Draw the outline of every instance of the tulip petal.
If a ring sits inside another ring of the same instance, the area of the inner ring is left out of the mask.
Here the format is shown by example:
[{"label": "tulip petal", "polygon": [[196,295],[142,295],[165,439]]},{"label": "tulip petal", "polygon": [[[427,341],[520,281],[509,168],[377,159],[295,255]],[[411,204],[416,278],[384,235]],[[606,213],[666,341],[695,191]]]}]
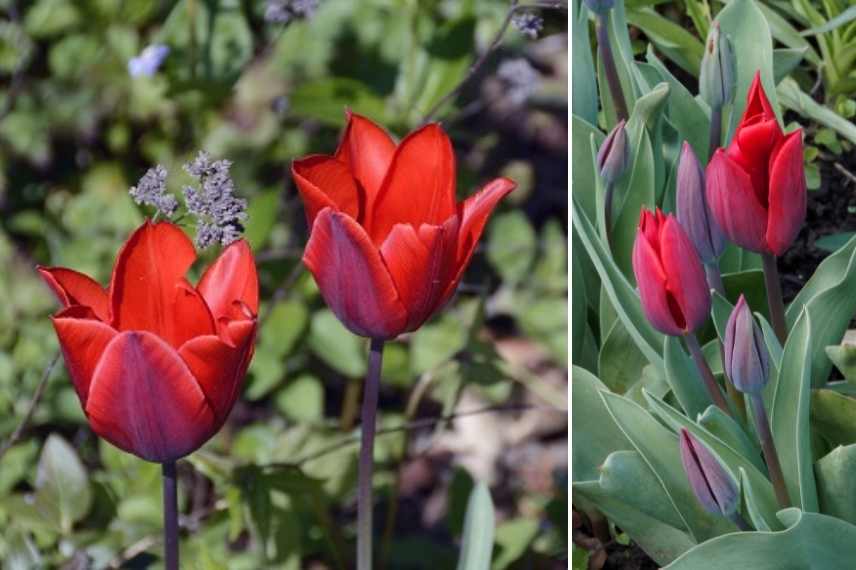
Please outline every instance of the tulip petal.
[{"label": "tulip petal", "polygon": [[771,120],[758,122],[738,128],[735,134],[734,142],[727,151],[728,156],[743,168],[750,175],[755,193],[759,202],[763,207],[767,207],[769,180],[769,160],[771,152],[781,141],[783,137],[782,132],[776,120]]},{"label": "tulip petal", "polygon": [[254,314],[258,314],[259,298],[259,289],[258,278],[255,264],[249,244],[242,239],[232,243],[224,250],[213,264],[208,267],[200,280],[197,288],[207,304],[215,320],[232,314],[233,301],[242,301]]},{"label": "tulip petal", "polygon": [[330,207],[343,212],[360,221],[364,216],[365,208],[365,192],[359,188],[347,164],[333,157],[322,155],[313,155],[292,162],[292,173],[304,204],[309,227],[311,227],[317,214],[325,207]]},{"label": "tulip petal", "polygon": [[128,331],[118,335],[108,344],[94,373],[85,410],[94,431],[118,447],[149,461],[160,462],[172,461],[186,455],[201,446],[214,432],[214,414],[202,390],[177,352],[154,334],[140,331]]},{"label": "tulip petal", "polygon": [[[685,323],[676,323],[671,305],[675,301],[667,289],[667,278],[658,256],[645,234],[640,231],[637,235],[634,244],[632,255],[632,264],[638,287],[643,311],[647,318],[656,329],[666,334],[673,335],[681,335],[685,332],[684,327]],[[673,300],[670,304],[670,296]]]},{"label": "tulip petal", "polygon": [[805,219],[807,202],[802,143],[802,131],[798,130],[788,134],[779,148],[774,151],[770,167],[770,199],[767,222],[766,240],[770,250],[777,256],[783,254],[794,241]]},{"label": "tulip petal", "polygon": [[209,335],[194,338],[186,342],[179,350],[179,355],[187,365],[213,409],[216,426],[221,426],[228,416],[241,389],[252,351],[256,328],[256,321],[244,320],[227,323],[231,345],[226,343],[220,337]]},{"label": "tulip petal", "polygon": [[193,245],[181,229],[169,223],[152,224],[148,221],[129,238],[118,255],[111,281],[110,298],[113,326],[118,330],[137,330],[153,332],[175,347],[179,346],[191,337],[214,333],[214,324],[205,302],[183,277],[196,257]]},{"label": "tulip petal", "polygon": [[86,275],[70,269],[59,267],[41,267],[37,268],[42,278],[52,290],[65,308],[75,305],[90,307],[100,320],[109,322],[109,307],[107,291],[98,283]]},{"label": "tulip petal", "polygon": [[325,300],[337,317],[355,334],[373,338],[391,338],[401,333],[407,320],[407,314],[377,247],[373,244],[364,230],[356,221],[344,214],[328,209],[323,209],[315,220],[302,260],[313,274]]},{"label": "tulip petal", "polygon": [[418,227],[423,224],[439,225],[455,213],[455,158],[451,143],[438,124],[429,124],[408,135],[397,148],[388,172],[378,193],[377,199],[368,212],[366,226],[375,244],[380,245],[397,223],[408,223]]},{"label": "tulip petal", "polygon": [[113,328],[97,319],[95,314],[88,307],[73,306],[55,315],[52,320],[69,374],[82,405],[85,407],[93,374],[100,359],[110,341],[119,333]]},{"label": "tulip petal", "polygon": [[661,227],[660,240],[661,247],[660,256],[661,264],[667,278],[667,289],[675,299],[683,317],[685,331],[694,331],[706,321],[710,312],[710,291],[701,261],[694,246],[674,216],[668,216]]},{"label": "tulip petal", "polygon": [[740,122],[741,123],[749,122],[753,117],[760,116],[765,120],[775,119],[776,115],[767,97],[761,80],[760,71],[756,71],[754,78],[747,95],[747,104]]},{"label": "tulip petal", "polygon": [[368,204],[372,203],[376,197],[391,163],[396,147],[395,143],[386,131],[369,119],[358,114],[348,111],[348,122],[342,140],[335,154],[336,158],[349,166],[350,171],[365,191]]},{"label": "tulip petal", "polygon": [[396,224],[381,247],[381,253],[391,275],[402,302],[408,313],[407,330],[413,330],[423,323],[433,312],[445,291],[451,270],[455,265],[454,250],[447,247],[447,241],[456,236],[447,234],[446,226],[423,225],[418,232],[410,224]]},{"label": "tulip petal", "polygon": [[757,252],[765,252],[767,248],[765,235],[767,222],[767,213],[758,200],[753,188],[749,175],[722,150],[718,148],[706,169],[707,198],[709,206],[718,225],[730,240],[744,248]]}]

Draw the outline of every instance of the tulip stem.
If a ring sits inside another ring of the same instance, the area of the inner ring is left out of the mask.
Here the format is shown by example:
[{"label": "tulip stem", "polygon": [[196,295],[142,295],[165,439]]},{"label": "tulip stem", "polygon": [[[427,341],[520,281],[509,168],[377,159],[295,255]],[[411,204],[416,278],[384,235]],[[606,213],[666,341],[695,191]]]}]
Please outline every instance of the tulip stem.
[{"label": "tulip stem", "polygon": [[709,151],[707,159],[709,162],[717,149],[721,146],[722,130],[722,106],[715,106],[711,108],[711,119],[709,135]]},{"label": "tulip stem", "polygon": [[358,499],[357,570],[372,570],[372,540],[373,536],[372,513],[373,503],[372,494],[373,454],[380,380],[384,342],[382,339],[371,339],[367,376],[364,389],[361,423],[361,443],[358,472]]},{"label": "tulip stem", "polygon": [[629,117],[627,104],[625,100],[615,62],[608,30],[608,16],[598,14],[596,20],[596,33],[599,51],[610,93],[617,117],[617,121],[627,120]]},{"label": "tulip stem", "polygon": [[781,508],[787,508],[792,506],[771,431],[762,396],[758,393],[749,394],[751,408],[757,431],[777,500]]},{"label": "tulip stem", "polygon": [[607,183],[604,195],[604,231],[607,243],[610,253],[612,253],[612,207],[615,183]]},{"label": "tulip stem", "polygon": [[732,415],[728,407],[728,405],[710,368],[706,361],[699,343],[694,333],[689,333],[684,337],[691,355],[700,373],[705,386],[714,404],[729,416]]},{"label": "tulip stem", "polygon": [[750,531],[754,530],[737,510],[733,514],[728,517],[741,531]]},{"label": "tulip stem", "polygon": [[713,262],[704,264],[706,279],[709,287],[717,292],[724,297],[726,293],[720,269],[718,265],[718,261],[714,260]]},{"label": "tulip stem", "polygon": [[178,522],[176,465],[174,461],[162,463],[164,523],[164,554],[166,570],[179,570]]},{"label": "tulip stem", "polygon": [[787,326],[785,316],[785,309],[777,265],[776,258],[772,253],[763,253],[762,255],[764,277],[770,315],[771,319],[771,323],[780,343],[784,346],[787,336]]}]

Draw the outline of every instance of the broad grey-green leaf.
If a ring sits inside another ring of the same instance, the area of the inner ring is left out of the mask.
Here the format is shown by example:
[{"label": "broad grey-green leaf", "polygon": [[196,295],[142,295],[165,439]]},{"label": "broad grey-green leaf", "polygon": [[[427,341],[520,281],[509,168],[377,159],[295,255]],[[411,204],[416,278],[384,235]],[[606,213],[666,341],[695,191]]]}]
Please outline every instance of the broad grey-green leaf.
[{"label": "broad grey-green leaf", "polygon": [[573,0],[571,18],[572,26],[572,83],[575,87],[572,91],[572,113],[592,124],[596,123],[598,106],[596,75],[589,34],[589,13],[581,0]]},{"label": "broad grey-green leaf", "polygon": [[837,447],[816,462],[815,467],[820,507],[823,513],[842,519],[852,524],[856,524],[856,476],[856,444]]},{"label": "broad grey-green leaf", "polygon": [[615,321],[602,343],[598,361],[598,376],[609,388],[612,392],[623,394],[639,381],[642,374],[642,370],[649,362],[637,347],[633,339],[621,321]]},{"label": "broad grey-green leaf", "polygon": [[663,354],[665,365],[665,377],[675,396],[687,415],[692,418],[704,412],[710,403],[710,398],[705,389],[697,368],[689,355],[683,350],[679,338],[665,335]]},{"label": "broad grey-green leaf", "polygon": [[808,95],[804,93],[793,78],[785,78],[778,86],[778,96],[783,106],[834,131],[856,145],[856,126],[852,123],[829,108],[816,102]]},{"label": "broad grey-green leaf", "polygon": [[367,366],[367,350],[364,341],[346,329],[330,310],[325,309],[315,313],[312,317],[308,342],[311,349],[320,359],[339,372],[351,378],[360,378],[366,374]]},{"label": "broad grey-green leaf", "polygon": [[852,383],[856,382],[856,346],[848,344],[826,346],[825,352],[835,366],[842,374],[848,382]]},{"label": "broad grey-green leaf", "polygon": [[795,69],[799,66],[806,54],[809,48],[773,49],[774,80],[777,85],[791,73]]},{"label": "broad grey-green leaf", "polygon": [[811,400],[811,407],[812,427],[822,434],[825,438],[833,444],[846,444],[856,443],[856,404],[856,399],[836,391],[825,389],[817,389],[812,391]]},{"label": "broad grey-green leaf", "polygon": [[777,516],[788,528],[777,532],[742,532],[722,536],[697,546],[667,566],[664,570],[733,570],[737,568],[788,570],[829,570],[850,568],[856,556],[856,526],[836,518],[814,513],[802,512],[794,507],[779,512]]},{"label": "broad grey-green leaf", "polygon": [[489,490],[484,483],[479,482],[473,489],[468,501],[461,547],[461,551],[457,566],[457,570],[490,570],[494,538],[495,522],[494,508]]},{"label": "broad grey-green leaf", "polygon": [[59,435],[51,434],[46,441],[37,468],[35,486],[37,503],[51,506],[57,509],[59,527],[66,533],[70,532],[74,524],[86,515],[92,503],[92,495],[87,473],[74,448]]}]

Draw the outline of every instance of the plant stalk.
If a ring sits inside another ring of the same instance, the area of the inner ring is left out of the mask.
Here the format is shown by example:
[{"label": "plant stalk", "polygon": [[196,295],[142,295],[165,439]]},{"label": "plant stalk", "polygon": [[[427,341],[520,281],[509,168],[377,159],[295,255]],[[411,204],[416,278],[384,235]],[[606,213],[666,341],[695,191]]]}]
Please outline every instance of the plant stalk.
[{"label": "plant stalk", "polygon": [[358,474],[358,505],[357,570],[372,570],[372,540],[373,536],[372,513],[373,503],[372,492],[373,456],[380,379],[384,341],[380,339],[371,339],[367,376],[364,389],[361,423],[361,443]]},{"label": "plant stalk", "polygon": [[746,531],[746,532],[754,530],[737,510],[732,515],[728,517],[741,531]]},{"label": "plant stalk", "polygon": [[763,399],[760,393],[749,395],[752,412],[758,434],[778,503],[782,509],[792,506],[785,482],[774,440],[770,429],[769,420],[764,406]]},{"label": "plant stalk", "polygon": [[724,297],[725,295],[725,289],[724,284],[719,266],[718,261],[714,260],[713,262],[704,264],[706,278],[709,288],[714,290]]},{"label": "plant stalk", "polygon": [[721,146],[722,138],[722,106],[716,106],[711,109],[711,119],[709,135],[709,145],[708,162],[712,159],[714,152]]},{"label": "plant stalk", "polygon": [[608,25],[608,17],[604,15],[597,15],[596,22],[596,34],[599,52],[604,68],[604,72],[607,80],[608,86],[618,120],[627,120],[629,116],[627,104],[624,96],[616,66],[607,25]]},{"label": "plant stalk", "polygon": [[178,520],[176,463],[172,461],[162,464],[163,496],[164,522],[164,557],[166,570],[179,570],[179,540]]},{"label": "plant stalk", "polygon": [[613,183],[607,183],[604,195],[604,231],[606,235],[607,245],[611,253],[613,253],[612,215],[614,190],[615,184]]},{"label": "plant stalk", "polygon": [[776,258],[772,253],[763,253],[762,256],[764,278],[771,320],[771,324],[782,346],[784,346],[787,338],[787,326],[785,316],[785,309],[777,265]]},{"label": "plant stalk", "polygon": [[700,373],[705,386],[710,396],[713,403],[729,416],[732,415],[727,403],[712,372],[705,359],[700,345],[694,333],[688,333],[684,337],[692,357]]}]

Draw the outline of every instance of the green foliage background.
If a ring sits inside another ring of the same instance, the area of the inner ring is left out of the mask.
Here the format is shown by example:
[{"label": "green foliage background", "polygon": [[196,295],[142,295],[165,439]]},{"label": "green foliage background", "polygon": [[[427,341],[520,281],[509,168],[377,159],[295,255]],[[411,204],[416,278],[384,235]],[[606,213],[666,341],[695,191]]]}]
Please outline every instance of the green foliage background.
[{"label": "green foliage background", "polygon": [[[293,157],[334,150],[346,107],[368,115],[402,137],[458,82],[501,25],[509,5],[501,1],[325,0],[313,18],[283,26],[264,22],[264,2],[229,0],[145,1],[141,0],[2,0],[0,8],[0,299],[0,442],[6,441],[27,411],[40,378],[58,347],[48,317],[57,305],[33,270],[36,263],[69,266],[107,282],[117,248],[149,212],[135,206],[126,192],[152,164],[167,166],[172,191],[191,181],[180,168],[200,149],[231,161],[239,195],[249,200],[248,238],[258,256],[265,319],[243,397],[222,433],[179,466],[184,561],[189,568],[253,568],[350,567],[352,555],[356,473],[355,416],[367,345],[335,321],[299,260],[308,229],[288,171]],[[545,15],[547,41],[559,42],[558,56],[510,29],[503,46],[456,104],[440,112],[457,150],[461,198],[498,174],[510,175],[522,184],[492,220],[463,292],[425,328],[387,346],[381,404],[383,428],[453,412],[463,393],[474,390],[487,406],[526,402],[565,408],[564,386],[550,386],[529,370],[502,359],[493,341],[497,322],[543,354],[550,367],[567,373],[566,147],[542,156],[537,138],[545,130],[567,131],[567,44],[565,12]],[[23,436],[0,460],[0,559],[4,568],[81,567],[159,567],[161,516],[159,467],[136,459],[97,439],[88,428],[61,362],[54,370]],[[492,568],[549,567],[567,557],[566,467],[555,470],[556,481],[536,493],[505,478],[493,493],[503,514],[496,531]],[[466,503],[474,478],[456,461],[444,466],[435,481],[447,491],[445,512],[436,527],[393,536],[387,545],[390,568],[450,568],[456,563]],[[458,112],[469,100],[483,101],[498,60],[524,54],[545,71],[542,84],[524,108],[509,109],[489,100],[467,118]],[[396,431],[380,436],[376,452],[378,501],[386,510],[410,432]],[[172,48],[163,68],[152,77],[129,77],[127,61],[153,42]],[[529,154],[508,150],[512,133],[503,122],[511,116],[531,138]],[[427,386],[420,406],[405,412],[417,386]],[[440,436],[449,426],[442,423],[419,432]],[[206,264],[218,252],[208,251],[198,265]],[[502,411],[502,423],[520,415]]]}]

